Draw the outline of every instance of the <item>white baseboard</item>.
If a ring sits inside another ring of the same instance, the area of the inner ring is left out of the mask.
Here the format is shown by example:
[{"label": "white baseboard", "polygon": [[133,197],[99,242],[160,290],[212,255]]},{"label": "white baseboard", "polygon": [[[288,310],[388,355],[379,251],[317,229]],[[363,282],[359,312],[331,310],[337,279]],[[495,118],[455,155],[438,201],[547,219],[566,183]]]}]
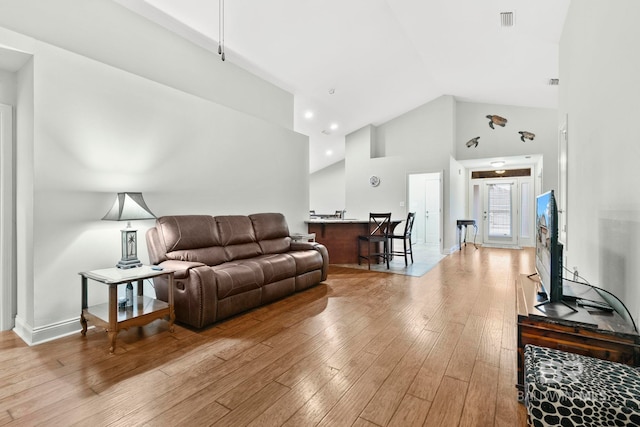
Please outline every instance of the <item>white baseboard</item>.
[{"label": "white baseboard", "polygon": [[15,326],[13,330],[19,337],[29,345],[36,345],[76,333],[80,336],[81,326],[79,317],[56,323],[35,328],[25,322],[18,315],[15,319]]}]

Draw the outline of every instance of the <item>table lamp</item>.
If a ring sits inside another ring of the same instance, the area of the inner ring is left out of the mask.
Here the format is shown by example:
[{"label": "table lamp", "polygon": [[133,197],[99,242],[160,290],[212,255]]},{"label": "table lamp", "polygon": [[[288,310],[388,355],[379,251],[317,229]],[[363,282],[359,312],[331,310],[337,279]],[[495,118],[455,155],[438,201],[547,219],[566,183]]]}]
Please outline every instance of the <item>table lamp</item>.
[{"label": "table lamp", "polygon": [[121,238],[122,258],[115,267],[123,269],[138,267],[143,265],[137,257],[137,230],[131,227],[131,220],[137,220],[152,219],[156,218],[147,206],[141,192],[125,192],[123,193],[118,193],[115,201],[112,207],[102,219],[104,220],[123,221],[128,221],[127,227],[121,230]]}]

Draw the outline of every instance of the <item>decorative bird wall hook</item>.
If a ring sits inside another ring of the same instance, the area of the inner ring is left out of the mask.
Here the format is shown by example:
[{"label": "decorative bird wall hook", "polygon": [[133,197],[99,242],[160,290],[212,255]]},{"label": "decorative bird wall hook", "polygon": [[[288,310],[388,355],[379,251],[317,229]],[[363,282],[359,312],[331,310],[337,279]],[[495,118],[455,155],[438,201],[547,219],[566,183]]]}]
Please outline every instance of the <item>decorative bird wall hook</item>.
[{"label": "decorative bird wall hook", "polygon": [[471,139],[466,143],[466,147],[471,148],[472,146],[477,147],[479,142],[478,139],[479,141],[480,136],[478,136],[476,137]]},{"label": "decorative bird wall hook", "polygon": [[520,138],[523,142],[525,142],[525,138],[526,139],[533,141],[535,137],[535,134],[527,131],[519,131],[518,133],[521,135]]},{"label": "decorative bird wall hook", "polygon": [[489,125],[493,130],[494,128],[495,130],[494,125],[499,125],[497,126],[505,127],[506,123],[507,123],[507,119],[497,115],[487,115],[486,118],[490,119],[489,124]]}]

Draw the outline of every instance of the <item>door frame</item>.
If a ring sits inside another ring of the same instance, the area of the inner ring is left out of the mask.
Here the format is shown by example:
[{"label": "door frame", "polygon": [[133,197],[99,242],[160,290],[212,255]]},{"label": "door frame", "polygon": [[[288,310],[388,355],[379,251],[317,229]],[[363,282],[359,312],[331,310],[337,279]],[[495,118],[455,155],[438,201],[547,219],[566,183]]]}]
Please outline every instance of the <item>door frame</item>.
[{"label": "door frame", "polygon": [[16,300],[17,291],[14,276],[14,215],[13,190],[14,184],[13,173],[13,108],[8,105],[0,104],[0,296],[0,330],[9,330],[14,327],[15,315],[17,307]]},{"label": "door frame", "polygon": [[[426,195],[426,191],[416,192],[412,187],[412,176],[437,176],[439,180],[439,195],[438,199],[439,207],[439,214],[438,231],[439,235],[438,240],[438,249],[440,254],[444,253],[444,241],[443,237],[444,227],[444,217],[443,213],[444,197],[444,171],[443,170],[436,172],[415,172],[407,173],[406,180],[407,190],[406,201],[407,199],[406,209],[407,213],[413,211],[412,206],[413,204],[411,196],[413,193],[422,194],[422,198]],[[415,230],[415,222],[414,224],[414,232]],[[416,220],[418,218],[416,214]]]}]

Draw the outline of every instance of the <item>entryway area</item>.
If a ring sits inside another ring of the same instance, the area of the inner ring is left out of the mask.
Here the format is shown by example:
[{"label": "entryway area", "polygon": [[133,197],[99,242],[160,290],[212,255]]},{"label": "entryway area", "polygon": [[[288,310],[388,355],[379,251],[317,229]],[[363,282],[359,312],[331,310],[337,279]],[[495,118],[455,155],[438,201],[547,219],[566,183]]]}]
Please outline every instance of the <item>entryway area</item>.
[{"label": "entryway area", "polygon": [[[534,236],[535,216],[533,211],[535,204],[535,196],[540,192],[541,184],[540,172],[542,163],[541,156],[528,156],[521,158],[510,158],[499,163],[487,159],[462,162],[468,169],[468,195],[469,217],[475,220],[478,226],[477,243],[491,247],[513,248],[530,247],[535,246]],[[492,163],[499,165],[486,167]]]}]

